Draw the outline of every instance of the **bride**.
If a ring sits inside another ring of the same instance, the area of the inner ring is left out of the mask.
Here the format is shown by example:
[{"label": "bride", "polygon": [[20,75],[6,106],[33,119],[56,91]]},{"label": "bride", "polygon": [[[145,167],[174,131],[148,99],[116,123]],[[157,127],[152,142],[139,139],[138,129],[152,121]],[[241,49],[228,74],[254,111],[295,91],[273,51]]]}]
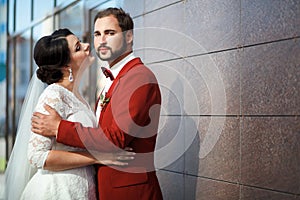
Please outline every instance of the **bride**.
[{"label": "bride", "polygon": [[[59,29],[52,34],[41,38],[36,44],[34,50],[34,58],[38,68],[30,83],[22,110],[20,118],[16,142],[10,158],[8,164],[5,175],[5,199],[10,200],[16,200],[20,199],[33,200],[56,199],[54,200],[96,199],[95,174],[92,164],[97,164],[126,165],[125,160],[130,160],[134,153],[120,153],[123,155],[106,153],[100,154],[102,159],[96,159],[88,152],[82,149],[68,146],[56,142],[55,138],[49,138],[35,134],[30,131],[30,117],[33,111],[37,111],[43,113],[47,113],[43,105],[47,104],[54,108],[64,119],[81,123],[85,126],[93,127],[97,126],[96,118],[90,107],[77,92],[77,85],[84,67],[90,66],[94,59],[90,54],[89,44],[80,42],[78,38],[68,29]],[[45,89],[42,82],[49,84]]]}]

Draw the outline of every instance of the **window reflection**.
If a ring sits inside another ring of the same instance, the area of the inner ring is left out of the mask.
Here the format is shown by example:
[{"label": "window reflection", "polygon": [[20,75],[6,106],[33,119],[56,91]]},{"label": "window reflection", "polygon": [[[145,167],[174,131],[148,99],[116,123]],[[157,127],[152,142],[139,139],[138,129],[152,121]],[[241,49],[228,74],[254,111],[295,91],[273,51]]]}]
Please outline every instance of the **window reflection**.
[{"label": "window reflection", "polygon": [[69,8],[68,8],[60,13],[56,18],[56,22],[57,28],[67,28],[71,30],[74,34],[80,38],[81,38],[84,33],[84,12],[82,4],[82,2],[80,2],[76,4],[76,5]]},{"label": "window reflection", "polygon": [[58,7],[62,7],[67,5],[75,1],[76,0],[57,0],[56,3]]},{"label": "window reflection", "polygon": [[9,0],[9,9],[6,11],[9,12],[8,27],[7,27],[9,32],[12,33],[14,30],[14,16],[13,18],[14,14],[13,11],[14,0]]},{"label": "window reflection", "polygon": [[16,18],[16,31],[19,31],[25,28],[30,24],[31,20],[31,0],[16,0],[16,14],[15,12]]},{"label": "window reflection", "polygon": [[42,37],[42,36],[49,35],[53,32],[53,17],[49,18],[44,21],[33,28],[33,47],[34,47],[36,42],[38,42],[36,41]]},{"label": "window reflection", "polygon": [[10,77],[6,77],[8,82],[7,81],[8,87],[8,94],[7,92],[8,98],[7,106],[8,112],[6,118],[8,122],[8,127],[5,128],[7,129],[6,131],[8,134],[8,142],[6,145],[8,151],[6,152],[10,155],[11,150],[13,145],[15,133],[15,121],[14,114],[15,94],[15,89],[14,91],[15,85],[14,77],[13,75],[15,70],[14,59],[15,51],[14,47],[15,39],[13,39],[9,44],[8,59],[8,65],[9,67],[7,68],[9,76]]},{"label": "window reflection", "polygon": [[33,20],[42,18],[48,14],[51,13],[54,7],[54,1],[52,0],[43,1],[39,0],[34,0],[33,7]]},{"label": "window reflection", "polygon": [[[25,96],[31,74],[30,69],[30,61],[31,57],[30,48],[30,31],[28,31],[23,34],[17,37],[16,42],[16,64],[15,77],[16,91],[15,96],[16,100],[15,105],[15,116],[16,122],[18,122],[21,109]],[[17,123],[16,126],[17,128]]]}]

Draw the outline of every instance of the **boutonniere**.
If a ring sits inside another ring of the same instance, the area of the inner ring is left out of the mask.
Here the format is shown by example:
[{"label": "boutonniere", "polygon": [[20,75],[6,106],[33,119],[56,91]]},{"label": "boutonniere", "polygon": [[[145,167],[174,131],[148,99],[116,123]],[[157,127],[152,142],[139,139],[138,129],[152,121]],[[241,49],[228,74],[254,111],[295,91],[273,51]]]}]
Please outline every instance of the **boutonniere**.
[{"label": "boutonniere", "polygon": [[110,97],[105,97],[100,105],[102,108],[106,106],[109,102],[110,101]]}]

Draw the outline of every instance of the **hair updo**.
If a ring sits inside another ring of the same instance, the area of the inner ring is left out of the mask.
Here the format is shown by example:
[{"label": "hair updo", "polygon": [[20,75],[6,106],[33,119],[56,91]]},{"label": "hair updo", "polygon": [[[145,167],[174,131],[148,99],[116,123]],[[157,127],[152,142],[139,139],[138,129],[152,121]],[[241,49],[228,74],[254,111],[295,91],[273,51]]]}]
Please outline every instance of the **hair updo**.
[{"label": "hair updo", "polygon": [[70,53],[67,40],[66,41],[66,36],[74,34],[68,29],[61,29],[54,31],[50,36],[45,36],[38,40],[34,48],[34,59],[39,68],[36,73],[38,78],[43,82],[50,84],[55,83],[62,79],[63,75],[62,70],[70,61]]}]

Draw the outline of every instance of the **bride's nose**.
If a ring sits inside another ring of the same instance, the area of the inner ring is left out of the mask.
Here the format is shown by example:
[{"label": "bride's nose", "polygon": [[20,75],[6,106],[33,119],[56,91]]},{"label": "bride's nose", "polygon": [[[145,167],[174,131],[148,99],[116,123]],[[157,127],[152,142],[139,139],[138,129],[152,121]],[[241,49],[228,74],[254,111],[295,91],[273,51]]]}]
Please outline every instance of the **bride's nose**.
[{"label": "bride's nose", "polygon": [[84,43],[84,49],[85,51],[89,51],[90,49],[90,44],[88,43]]}]

